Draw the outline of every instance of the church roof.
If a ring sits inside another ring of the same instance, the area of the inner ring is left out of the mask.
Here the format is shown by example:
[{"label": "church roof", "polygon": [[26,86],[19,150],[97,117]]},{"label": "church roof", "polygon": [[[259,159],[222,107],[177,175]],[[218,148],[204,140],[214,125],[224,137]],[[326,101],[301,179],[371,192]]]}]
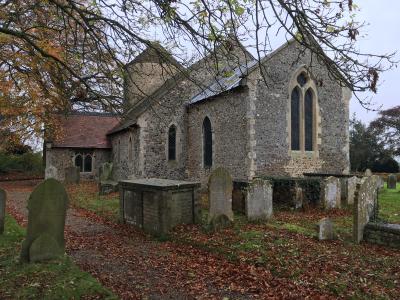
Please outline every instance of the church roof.
[{"label": "church roof", "polygon": [[66,116],[60,116],[59,120],[62,130],[61,137],[53,141],[52,147],[59,148],[88,148],[107,149],[112,147],[107,137],[107,133],[119,123],[120,119],[117,115],[100,113],[76,113]]},{"label": "church roof", "polygon": [[257,60],[252,60],[254,61],[247,62],[231,71],[227,71],[225,75],[218,78],[211,82],[210,85],[194,96],[189,100],[189,105],[197,103],[209,98],[216,96],[226,91],[234,89],[242,84],[242,80],[248,73],[258,62]]}]

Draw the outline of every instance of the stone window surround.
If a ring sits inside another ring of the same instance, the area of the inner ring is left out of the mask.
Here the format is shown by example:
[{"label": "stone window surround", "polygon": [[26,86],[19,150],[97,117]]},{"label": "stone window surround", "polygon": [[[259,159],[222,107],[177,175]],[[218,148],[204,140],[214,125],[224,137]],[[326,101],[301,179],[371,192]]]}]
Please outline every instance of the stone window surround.
[{"label": "stone window surround", "polygon": [[[288,97],[288,115],[287,119],[288,147],[289,155],[293,157],[319,157],[319,148],[320,142],[318,137],[320,133],[320,128],[319,123],[320,115],[319,111],[317,87],[312,75],[307,69],[306,66],[302,66],[294,72],[292,76],[289,84]],[[299,134],[300,142],[300,150],[291,150],[291,98],[292,92],[297,86],[301,92],[300,95],[300,136]],[[313,96],[313,151],[305,151],[305,129],[304,106],[304,99],[305,94],[308,89],[311,89]],[[310,80],[302,87],[300,85],[297,80],[298,76],[302,73],[305,73]]]},{"label": "stone window surround", "polygon": [[[165,154],[166,160],[168,164],[170,167],[174,167],[179,163],[182,151],[182,147],[181,138],[182,134],[181,130],[176,121],[172,121],[174,122],[169,123],[166,129],[164,138],[165,142]],[[175,144],[176,142],[175,155],[175,160],[169,160],[169,154],[168,150],[169,142],[169,130],[171,126],[175,126],[176,133]]]},{"label": "stone window surround", "polygon": [[[214,164],[215,166],[215,135],[214,126],[212,120],[209,115],[205,115],[202,120],[201,125],[201,132],[202,130],[201,139],[201,165],[203,169],[207,170],[211,170],[213,166]],[[212,147],[212,165],[210,166],[205,166],[204,161],[204,129],[203,127],[204,121],[207,117],[208,118],[210,122],[211,126]]]},{"label": "stone window surround", "polygon": [[[75,165],[75,161],[76,157],[80,155],[82,158],[82,167],[83,171],[79,173],[86,174],[92,174],[94,169],[95,161],[95,157],[94,153],[92,153],[85,151],[76,151],[72,156],[72,160],[73,166],[77,166]],[[85,172],[84,170],[85,160],[86,156],[90,156],[92,160],[91,165],[91,171],[89,172]]]}]

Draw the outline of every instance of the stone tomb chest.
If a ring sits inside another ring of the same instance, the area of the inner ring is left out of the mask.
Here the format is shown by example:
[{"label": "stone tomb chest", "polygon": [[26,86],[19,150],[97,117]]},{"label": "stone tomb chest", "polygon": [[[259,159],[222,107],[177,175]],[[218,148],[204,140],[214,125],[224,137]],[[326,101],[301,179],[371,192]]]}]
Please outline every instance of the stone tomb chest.
[{"label": "stone tomb chest", "polygon": [[120,217],[122,222],[132,224],[140,228],[149,233],[156,235],[164,235],[175,226],[179,224],[187,224],[194,223],[197,217],[198,197],[197,191],[201,183],[151,178],[147,179],[139,179],[120,181]]}]

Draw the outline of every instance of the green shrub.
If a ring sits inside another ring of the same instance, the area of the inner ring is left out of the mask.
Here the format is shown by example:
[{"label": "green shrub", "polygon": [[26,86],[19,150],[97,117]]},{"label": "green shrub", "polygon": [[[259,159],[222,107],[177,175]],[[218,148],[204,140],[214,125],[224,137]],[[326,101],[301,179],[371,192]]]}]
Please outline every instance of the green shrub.
[{"label": "green shrub", "polygon": [[26,172],[31,173],[38,174],[42,173],[44,169],[43,164],[42,157],[41,153],[35,153],[29,152],[19,155],[7,154],[3,152],[0,152],[0,173],[19,172]]}]

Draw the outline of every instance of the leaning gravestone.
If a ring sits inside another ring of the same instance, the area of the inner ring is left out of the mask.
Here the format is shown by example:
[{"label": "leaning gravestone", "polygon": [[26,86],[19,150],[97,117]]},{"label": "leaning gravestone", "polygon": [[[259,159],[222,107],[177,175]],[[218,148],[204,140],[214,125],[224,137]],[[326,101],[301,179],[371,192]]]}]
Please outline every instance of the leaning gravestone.
[{"label": "leaning gravestone", "polygon": [[[209,215],[209,223],[215,227],[224,227],[228,223],[227,221],[233,222],[232,198],[232,194],[233,186],[232,179],[229,172],[222,168],[218,168],[209,176],[208,190],[210,206]],[[220,226],[215,223],[219,220],[223,221]]]},{"label": "leaning gravestone", "polygon": [[396,174],[391,174],[388,176],[388,180],[387,185],[388,189],[396,189],[397,179],[397,178]]},{"label": "leaning gravestone", "polygon": [[40,183],[31,194],[28,201],[28,222],[27,235],[22,245],[21,254],[21,260],[25,262],[38,262],[53,259],[63,255],[65,251],[64,230],[67,206],[68,206],[68,197],[64,187],[60,182],[51,178]]},{"label": "leaning gravestone", "polygon": [[334,226],[332,220],[328,218],[324,218],[320,220],[317,226],[318,232],[318,239],[321,240],[331,240],[335,238],[334,231]]},{"label": "leaning gravestone", "polygon": [[272,215],[273,211],[272,196],[272,184],[267,180],[259,178],[255,178],[249,185],[246,197],[246,215],[249,220],[265,220],[269,219]]},{"label": "leaning gravestone", "polygon": [[323,204],[326,209],[339,208],[340,208],[341,200],[340,180],[337,178],[330,176],[324,180],[323,185],[322,195],[322,199],[321,203]]},{"label": "leaning gravestone", "polygon": [[369,177],[363,177],[357,185],[354,202],[353,223],[353,238],[355,242],[359,243],[363,238],[364,227],[374,216],[377,203],[377,176],[371,176]]},{"label": "leaning gravestone", "polygon": [[64,180],[66,184],[75,184],[79,183],[80,179],[80,171],[78,167],[72,166],[73,167],[69,167],[65,168],[65,176]]},{"label": "leaning gravestone", "polygon": [[0,233],[1,235],[4,231],[5,217],[6,197],[6,192],[2,189],[0,187]]},{"label": "leaning gravestone", "polygon": [[58,172],[57,168],[51,165],[50,164],[47,168],[46,166],[45,173],[45,179],[51,178],[58,179]]}]

